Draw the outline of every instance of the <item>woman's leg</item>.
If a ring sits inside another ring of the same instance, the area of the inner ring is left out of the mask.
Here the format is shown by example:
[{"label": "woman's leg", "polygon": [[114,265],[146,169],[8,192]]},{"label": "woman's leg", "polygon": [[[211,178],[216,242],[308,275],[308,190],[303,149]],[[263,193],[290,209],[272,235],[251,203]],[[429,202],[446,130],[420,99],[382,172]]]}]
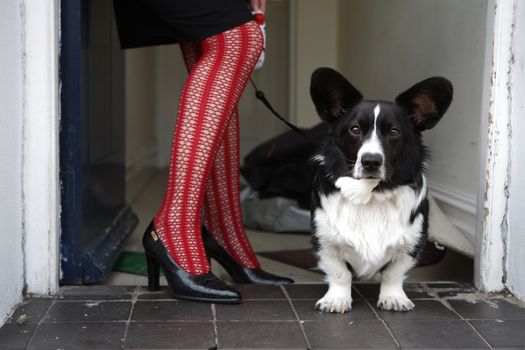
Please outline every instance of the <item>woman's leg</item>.
[{"label": "woman's leg", "polygon": [[242,215],[239,192],[240,188],[239,116],[236,108],[230,120],[222,142],[210,173],[205,199],[206,226],[215,239],[237,262],[245,267],[255,269],[261,267],[253,251],[243,226]]},{"label": "woman's leg", "polygon": [[181,97],[171,153],[167,188],[160,209],[153,221],[161,240],[177,263],[184,269],[194,274],[205,274],[211,270],[203,246],[201,232],[201,215],[204,193],[209,172],[230,117],[237,104],[262,49],[262,35],[257,24],[252,21],[235,28],[202,41],[202,56],[188,76]]},{"label": "woman's leg", "polygon": [[[243,266],[250,268],[260,268],[260,264],[255,255],[244,230],[239,194],[240,188],[240,144],[238,107],[230,117],[225,133],[214,160],[208,179],[204,200],[204,204],[206,216],[206,227],[221,246],[225,248],[232,257]],[[186,67],[190,72],[202,56],[202,46],[198,43],[182,43],[181,49]]]}]

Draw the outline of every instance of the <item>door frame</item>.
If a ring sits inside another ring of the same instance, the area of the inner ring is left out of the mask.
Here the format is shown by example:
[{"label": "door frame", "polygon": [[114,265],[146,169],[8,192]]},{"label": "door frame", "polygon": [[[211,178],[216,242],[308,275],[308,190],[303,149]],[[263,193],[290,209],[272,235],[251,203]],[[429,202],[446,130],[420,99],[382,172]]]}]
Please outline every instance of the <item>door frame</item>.
[{"label": "door frame", "polygon": [[60,74],[61,84],[60,159],[60,178],[62,194],[60,253],[60,284],[88,284],[102,282],[107,276],[120,254],[123,244],[139,221],[125,200],[125,119],[124,96],[124,52],[119,48],[112,1],[102,0],[71,0],[62,2],[60,11],[61,31]]},{"label": "door frame", "polygon": [[44,0],[38,1],[24,0],[21,8],[24,24],[23,42],[25,55],[23,61],[24,68],[23,115],[23,172],[22,178],[23,222],[22,227],[23,231],[24,277],[27,293],[38,294],[53,294],[57,292],[59,284],[60,195],[59,170],[59,141],[60,95],[58,64],[59,50],[59,0]]},{"label": "door frame", "polygon": [[518,256],[516,247],[525,241],[518,233],[524,226],[518,227],[517,220],[509,217],[525,207],[519,201],[525,199],[515,181],[518,174],[523,175],[523,165],[513,164],[513,158],[517,156],[516,149],[525,148],[525,139],[513,137],[512,129],[520,129],[520,121],[524,108],[522,100],[525,93],[525,74],[522,65],[525,60],[524,28],[525,16],[524,4],[519,0],[488,0],[484,82],[481,124],[480,186],[478,194],[478,221],[476,231],[477,243],[476,248],[474,281],[477,287],[483,291],[496,292],[507,288],[519,298],[525,301],[525,274],[518,272],[524,260]]}]

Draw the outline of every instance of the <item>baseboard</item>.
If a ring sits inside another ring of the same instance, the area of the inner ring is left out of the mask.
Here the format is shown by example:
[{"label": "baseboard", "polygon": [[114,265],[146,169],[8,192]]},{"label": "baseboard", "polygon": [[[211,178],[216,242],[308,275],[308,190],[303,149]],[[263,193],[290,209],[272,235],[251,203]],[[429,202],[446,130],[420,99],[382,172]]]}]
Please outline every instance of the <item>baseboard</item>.
[{"label": "baseboard", "polygon": [[[468,255],[473,256],[473,243],[475,240],[475,227],[476,209],[476,197],[448,186],[429,181],[428,186],[430,195],[434,198],[438,205],[441,203],[447,207],[446,211],[442,208],[443,213],[450,224],[456,228],[463,237],[457,237],[453,239],[447,236],[450,232],[441,237],[442,243],[450,247]],[[460,242],[461,247],[455,246],[454,242]],[[457,211],[456,214],[450,210]]]},{"label": "baseboard", "polygon": [[477,215],[476,204],[476,197],[448,186],[431,181],[428,181],[428,188],[431,194],[435,199],[460,210],[466,213],[473,215]]}]

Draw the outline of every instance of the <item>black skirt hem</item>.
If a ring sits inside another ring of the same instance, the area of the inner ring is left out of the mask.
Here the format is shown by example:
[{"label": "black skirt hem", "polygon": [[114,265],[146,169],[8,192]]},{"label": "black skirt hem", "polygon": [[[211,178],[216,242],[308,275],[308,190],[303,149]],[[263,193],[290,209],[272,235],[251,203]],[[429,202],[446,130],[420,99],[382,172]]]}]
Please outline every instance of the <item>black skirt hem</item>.
[{"label": "black skirt hem", "polygon": [[[175,12],[175,15],[156,13],[146,6],[139,0],[114,0],[114,6],[118,32],[122,49],[128,49],[159,45],[175,44],[181,42],[198,42],[210,37],[237,27],[254,19],[252,14],[242,0],[222,0],[225,3],[218,6],[221,0],[209,0],[213,2],[209,11],[205,8],[206,1],[202,2],[198,10],[203,16],[185,16],[183,11]],[[173,4],[178,2],[174,0]]]}]

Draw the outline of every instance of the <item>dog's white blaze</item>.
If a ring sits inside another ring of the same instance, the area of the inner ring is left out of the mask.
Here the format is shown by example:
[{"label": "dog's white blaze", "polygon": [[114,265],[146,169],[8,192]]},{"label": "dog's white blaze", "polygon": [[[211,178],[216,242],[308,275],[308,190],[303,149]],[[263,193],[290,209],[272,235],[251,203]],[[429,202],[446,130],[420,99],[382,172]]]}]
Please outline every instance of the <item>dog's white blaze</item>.
[{"label": "dog's white blaze", "polygon": [[[385,157],[383,148],[378,137],[377,132],[377,122],[381,109],[378,103],[374,109],[374,126],[373,130],[369,139],[365,141],[359,150],[354,172],[354,176],[358,178],[363,177],[363,167],[361,163],[361,159],[363,155],[368,153],[377,154],[381,154],[384,160]],[[380,177],[384,178],[386,171],[384,164],[379,168]]]},{"label": "dog's white blaze", "polygon": [[376,124],[377,123],[377,119],[379,115],[381,108],[380,110],[380,106],[378,103],[377,105],[374,109],[374,115],[375,119],[374,123]]}]

